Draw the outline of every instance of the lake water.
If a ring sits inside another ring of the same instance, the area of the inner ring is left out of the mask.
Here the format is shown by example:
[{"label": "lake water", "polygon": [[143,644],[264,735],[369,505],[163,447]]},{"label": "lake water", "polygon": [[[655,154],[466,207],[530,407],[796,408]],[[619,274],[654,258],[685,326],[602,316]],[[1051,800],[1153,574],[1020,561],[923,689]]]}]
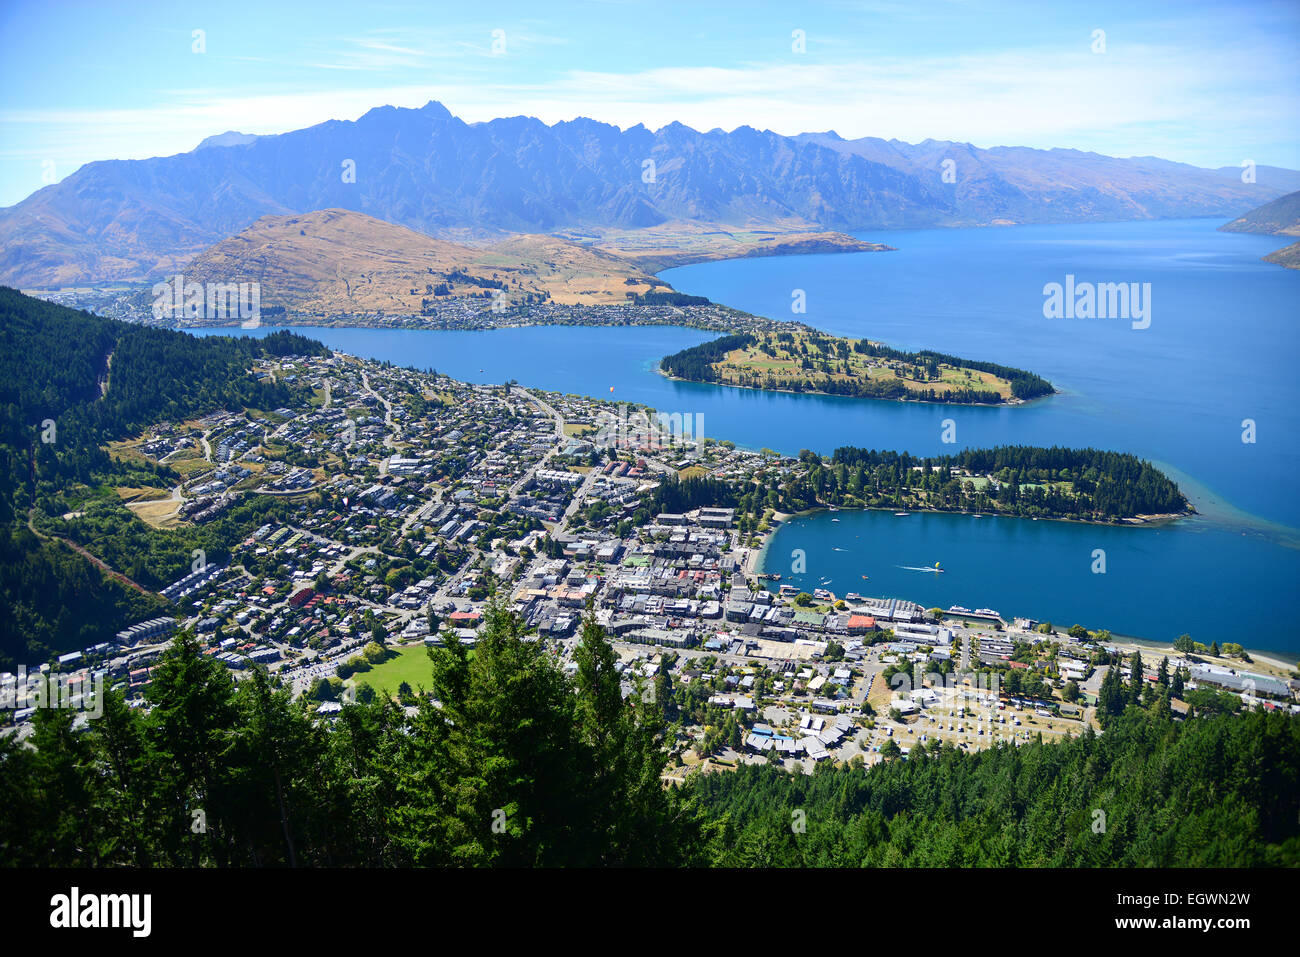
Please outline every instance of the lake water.
[{"label": "lake water", "polygon": [[[1067,627],[1075,623],[1150,640],[1169,641],[1185,632],[1202,641],[1236,641],[1252,649],[1297,652],[1294,630],[1283,624],[1275,606],[1295,589],[1296,561],[1293,553],[1260,536],[1193,520],[1166,527],[1138,528],[954,514],[913,514],[899,518],[890,511],[843,511],[795,517],[772,538],[762,567],[807,592],[822,586],[841,596],[852,591],[870,597],[903,597],[930,607],[992,608],[1008,616],[1025,616]],[[1105,574],[1092,572],[1097,548],[1105,551]],[[803,574],[792,574],[796,549],[803,550]],[[930,571],[940,561],[944,573]]]},{"label": "lake water", "polygon": [[[1218,233],[1216,220],[864,233],[899,248],[894,252],[739,260],[685,267],[662,274],[676,288],[761,315],[798,319],[835,334],[868,336],[905,349],[925,348],[1027,368],[1050,379],[1063,393],[1019,407],[981,408],[769,393],[668,380],[655,371],[659,357],[714,335],[669,327],[555,327],[466,332],[300,328],[338,351],[440,371],[470,382],[502,382],[644,403],[665,411],[704,415],[704,434],[791,454],[854,445],[931,454],[1002,444],[1093,446],[1135,452],[1167,469],[1204,515],[1162,528],[1114,528],[949,515],[825,514],[797,520],[779,531],[770,548],[771,571],[787,572],[791,550],[805,548],[811,585],[943,605],[958,603],[1164,641],[1186,631],[1199,640],[1235,640],[1253,648],[1300,652],[1300,632],[1275,613],[1300,581],[1300,414],[1294,382],[1300,353],[1300,273],[1258,261],[1283,243],[1277,238]],[[1070,274],[1079,282],[1150,283],[1151,326],[1135,330],[1126,319],[1044,319],[1043,287]],[[1106,550],[1107,574],[1090,573],[1095,548]],[[956,422],[956,445],[941,442],[944,419]],[[941,575],[906,570],[938,561],[950,570]],[[803,290],[807,312],[791,313],[794,290]],[[1242,442],[1244,419],[1255,420],[1256,442]],[[857,551],[834,551],[850,528]]]}]

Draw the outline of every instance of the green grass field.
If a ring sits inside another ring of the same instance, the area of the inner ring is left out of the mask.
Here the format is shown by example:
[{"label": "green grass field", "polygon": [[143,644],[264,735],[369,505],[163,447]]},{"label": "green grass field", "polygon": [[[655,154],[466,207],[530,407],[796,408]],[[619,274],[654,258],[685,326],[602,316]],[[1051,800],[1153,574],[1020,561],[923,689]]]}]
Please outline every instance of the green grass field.
[{"label": "green grass field", "polygon": [[422,684],[427,690],[431,683],[432,666],[427,656],[426,647],[422,644],[401,648],[393,657],[367,671],[352,676],[347,683],[357,685],[364,683],[371,685],[378,693],[395,697],[399,686],[405,680],[416,693]]}]

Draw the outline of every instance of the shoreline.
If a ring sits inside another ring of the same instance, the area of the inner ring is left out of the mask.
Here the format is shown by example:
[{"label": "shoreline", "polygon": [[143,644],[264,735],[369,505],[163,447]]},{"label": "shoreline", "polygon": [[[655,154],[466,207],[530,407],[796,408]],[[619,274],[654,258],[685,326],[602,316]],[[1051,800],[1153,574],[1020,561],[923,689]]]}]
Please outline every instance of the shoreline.
[{"label": "shoreline", "polygon": [[784,389],[763,388],[732,383],[689,379],[672,375],[657,366],[654,372],[671,381],[740,389],[771,394],[824,396],[849,400],[858,400],[971,407],[998,408],[1023,405],[1059,394],[1059,390],[1030,400],[1012,398],[996,403],[972,402],[955,402],[950,400],[938,399],[889,398],[885,397],[853,395],[812,390],[799,391]]},{"label": "shoreline", "polygon": [[[422,322],[426,317],[413,314],[393,315],[390,323],[372,314],[359,321],[319,315],[284,317],[276,321],[259,322],[257,326],[246,328],[241,325],[199,322],[191,324],[163,326],[174,331],[190,333],[195,330],[233,330],[247,332],[257,328],[316,328],[471,332],[568,326],[602,328],[649,326],[677,327],[722,335],[751,333],[750,325],[740,320],[733,324],[692,322],[689,315],[643,318],[617,322],[585,317],[570,317],[570,321],[524,321],[454,325]],[[992,408],[1017,407],[1059,396],[1064,392],[1053,384],[1051,392],[1028,399],[1011,396],[999,402],[961,402],[945,398],[896,398],[829,392],[816,389],[800,390],[769,388],[685,378],[669,374],[659,364],[653,371],[670,381],[743,389],[760,393],[823,396],[836,398],[963,407]],[[802,326],[807,324],[790,320],[782,320],[746,313],[721,303],[711,303],[717,307],[732,311],[759,323]],[[814,331],[830,335],[834,334],[808,326]],[[596,304],[589,308],[623,304]]]},{"label": "shoreline", "polygon": [[251,332],[257,329],[347,329],[389,331],[478,332],[487,332],[529,328],[566,327],[619,328],[658,326],[682,328],[711,333],[724,334],[743,329],[720,328],[691,322],[688,317],[680,316],[629,321],[611,321],[581,318],[565,322],[550,320],[453,325],[414,322],[419,316],[392,316],[393,322],[382,322],[372,319],[360,321],[332,319],[318,316],[298,316],[291,319],[262,322],[252,327],[226,323],[197,323],[182,325],[160,325],[155,327],[191,334],[194,330],[215,331]]},{"label": "shoreline", "polygon": [[[1112,633],[1110,643],[1118,647],[1142,652],[1145,660],[1147,650],[1157,652],[1172,659],[1183,656],[1173,648],[1172,643]],[[1292,671],[1300,670],[1300,652],[1289,660],[1277,657],[1286,653],[1275,650],[1242,647],[1251,657],[1255,665],[1263,664],[1281,671],[1285,675]],[[1238,659],[1221,657],[1215,658],[1206,653],[1193,652],[1196,656],[1219,665],[1229,667],[1236,671],[1249,670],[1253,665]]]},{"label": "shoreline", "polygon": [[[830,512],[826,505],[793,513],[774,512],[771,518],[772,527],[765,535],[762,546],[751,554],[749,565],[755,578],[767,574],[767,561],[770,548],[780,527],[792,519]],[[1300,652],[1293,653],[1275,649],[1254,648],[1243,645],[1244,649],[1255,661],[1276,669],[1285,675],[1300,668]],[[1111,632],[1111,644],[1129,650],[1158,652],[1171,658],[1180,657],[1180,653],[1174,650],[1171,642]],[[889,508],[835,506],[837,510],[849,512],[891,512]],[[1230,662],[1225,666],[1240,670],[1252,667],[1247,663],[1236,659],[1212,659],[1206,654],[1200,656],[1210,660]],[[1181,518],[1195,517],[1191,515],[1179,515],[1164,517],[1159,521],[1148,522],[1151,528],[1171,524]],[[948,512],[931,509],[908,509],[915,514],[972,515],[976,513]],[[1072,519],[1039,519],[1045,521],[1062,521],[1086,525],[1102,524],[1117,527],[1123,523],[1106,523],[1084,522]],[[1033,520],[1022,516],[998,515],[993,517]],[[1129,523],[1127,527],[1138,528],[1144,525]]]},{"label": "shoreline", "polygon": [[[1070,518],[1066,517],[1028,516],[997,512],[975,512],[918,507],[909,507],[905,510],[912,514],[959,515],[1014,519],[1029,521],[1053,521],[1092,526],[1113,527],[1161,527],[1183,519],[1198,517],[1196,510],[1184,513],[1171,513],[1151,515],[1141,515],[1125,518],[1112,522]],[[783,515],[782,523],[789,518],[806,516],[831,510],[831,506],[821,505],[794,513],[775,513],[774,517]],[[836,505],[835,510],[849,512],[875,511],[880,512],[895,512],[895,508],[876,506],[852,506]]]}]

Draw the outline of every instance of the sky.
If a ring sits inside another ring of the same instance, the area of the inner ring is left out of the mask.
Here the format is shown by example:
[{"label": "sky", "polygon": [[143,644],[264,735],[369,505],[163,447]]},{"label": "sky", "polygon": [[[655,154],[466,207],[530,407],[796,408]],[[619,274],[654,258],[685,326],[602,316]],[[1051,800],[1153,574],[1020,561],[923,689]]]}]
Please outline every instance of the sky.
[{"label": "sky", "polygon": [[854,2],[612,0],[500,2],[326,0],[190,3],[147,0],[0,0],[0,206],[9,206],[93,160],[145,158],[188,151],[206,136],[232,129],[259,134],[284,132],[332,119],[354,119],[376,105],[420,106],[433,98],[470,123],[526,113],[551,123],[584,115],[625,128],[641,123],[653,130],[676,120],[700,130],[747,125],[784,134],[835,129],[840,135],[1081,149],[1118,156],[1153,156],[1210,167],[1255,163],[1300,168],[1300,1],[1218,2],[990,2],[951,0],[865,0]]}]

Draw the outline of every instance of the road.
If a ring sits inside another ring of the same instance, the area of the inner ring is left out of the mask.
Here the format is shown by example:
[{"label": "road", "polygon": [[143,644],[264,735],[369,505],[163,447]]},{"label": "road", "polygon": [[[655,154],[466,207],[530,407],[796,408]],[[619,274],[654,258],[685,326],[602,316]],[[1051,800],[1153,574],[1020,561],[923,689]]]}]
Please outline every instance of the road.
[{"label": "road", "polygon": [[[368,374],[363,370],[361,375],[362,391],[379,401],[385,407],[384,423],[386,432],[382,443],[384,447],[390,450],[394,449],[395,433],[392,416],[392,403],[384,396],[374,391],[369,382]],[[387,458],[380,459],[379,472],[381,476],[387,474],[388,465]]]}]

